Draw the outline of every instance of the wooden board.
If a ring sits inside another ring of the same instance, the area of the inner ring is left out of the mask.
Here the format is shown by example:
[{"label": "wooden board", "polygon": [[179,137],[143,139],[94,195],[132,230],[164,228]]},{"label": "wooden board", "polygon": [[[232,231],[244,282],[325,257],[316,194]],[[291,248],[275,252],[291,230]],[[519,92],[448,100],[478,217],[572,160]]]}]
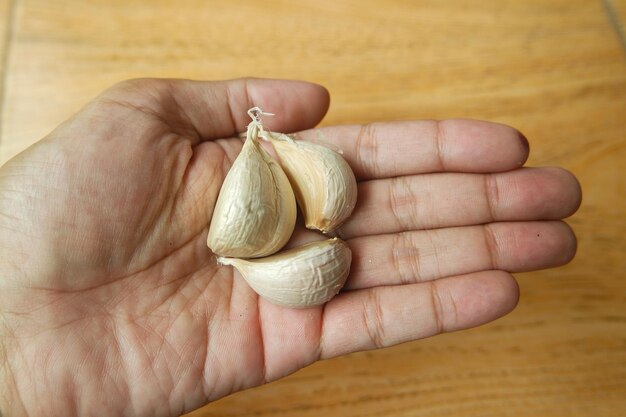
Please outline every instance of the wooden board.
[{"label": "wooden board", "polygon": [[[12,20],[12,9],[10,0],[0,0],[0,110],[1,112],[4,95],[4,85],[5,75],[4,71],[8,57],[9,52],[7,47],[11,40],[12,32],[12,28],[11,24]],[[2,149],[1,140],[1,134],[0,137],[0,149]],[[0,158],[0,165],[4,161]]]},{"label": "wooden board", "polygon": [[563,165],[580,178],[585,194],[581,210],[570,221],[579,237],[579,254],[572,264],[559,269],[519,275],[522,292],[519,308],[509,316],[482,328],[318,363],[283,380],[227,397],[195,412],[193,416],[452,416],[622,416],[626,414],[626,225],[626,121],[626,49],[618,28],[624,26],[625,1],[610,0],[612,14],[607,12],[607,0],[486,0],[479,2],[460,0],[265,1],[73,0],[15,0],[13,13],[7,13],[9,2],[0,0],[0,24],[13,29],[3,75],[5,88],[0,117],[0,163],[36,141],[112,82],[131,77],[152,76],[216,79],[247,75],[306,79],[327,85],[334,99],[324,125],[378,120],[465,117],[498,121],[519,127],[531,140],[531,165]]}]

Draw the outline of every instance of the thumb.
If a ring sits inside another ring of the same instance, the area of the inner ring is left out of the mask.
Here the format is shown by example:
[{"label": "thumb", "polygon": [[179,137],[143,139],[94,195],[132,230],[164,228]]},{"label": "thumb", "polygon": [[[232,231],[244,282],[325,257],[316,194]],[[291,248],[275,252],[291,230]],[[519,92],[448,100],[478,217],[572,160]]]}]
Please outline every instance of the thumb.
[{"label": "thumb", "polygon": [[199,81],[175,79],[136,79],[121,82],[102,94],[105,99],[119,98],[138,107],[145,108],[157,113],[166,122],[172,126],[184,127],[197,133],[197,142],[229,137],[244,131],[250,120],[247,114],[248,109],[257,106],[264,111],[274,113],[276,116],[265,118],[264,123],[268,129],[284,132],[292,132],[311,128],[321,121],[329,106],[329,93],[324,87],[309,82],[271,79],[243,78],[225,81]]}]

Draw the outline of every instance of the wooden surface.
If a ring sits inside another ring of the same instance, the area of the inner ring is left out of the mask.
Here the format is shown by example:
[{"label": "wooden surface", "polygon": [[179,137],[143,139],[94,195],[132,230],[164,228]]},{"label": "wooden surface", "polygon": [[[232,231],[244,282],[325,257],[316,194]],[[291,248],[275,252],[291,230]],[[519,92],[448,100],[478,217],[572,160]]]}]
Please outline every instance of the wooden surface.
[{"label": "wooden surface", "polygon": [[503,122],[520,128],[531,140],[531,165],[562,165],[577,174],[585,193],[582,208],[570,221],[579,237],[579,255],[568,267],[518,275],[522,293],[519,307],[509,316],[484,327],[316,364],[280,381],[227,397],[191,414],[196,417],[207,416],[622,416],[626,415],[626,109],[626,0],[481,0],[292,1],[48,0],[0,0],[0,19],[3,87],[1,103],[0,164],[38,139],[110,84],[128,77],[157,76],[216,79],[247,75],[309,79],[327,85],[334,100],[324,124],[394,119],[469,117]]}]

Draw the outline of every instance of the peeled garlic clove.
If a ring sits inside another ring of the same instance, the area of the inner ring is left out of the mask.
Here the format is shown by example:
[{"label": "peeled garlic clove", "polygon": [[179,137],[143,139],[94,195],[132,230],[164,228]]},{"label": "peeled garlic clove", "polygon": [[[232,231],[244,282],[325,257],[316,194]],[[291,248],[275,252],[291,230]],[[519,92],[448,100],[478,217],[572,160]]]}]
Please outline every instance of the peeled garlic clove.
[{"label": "peeled garlic clove", "polygon": [[335,296],[343,286],[348,276],[352,257],[351,251],[346,243],[339,239],[335,238],[324,241],[307,244],[266,258],[247,260],[232,258],[218,258],[218,262],[223,265],[232,265],[237,269],[252,288],[261,296],[274,304],[287,307],[302,308],[323,304]]},{"label": "peeled garlic clove", "polygon": [[208,247],[215,253],[221,256],[238,257],[261,257],[274,254],[286,244],[294,229],[297,211],[294,194],[287,178],[282,169],[260,145],[257,139],[259,127],[252,123],[248,130],[248,135],[241,152],[234,162],[223,183],[211,220],[207,242]]},{"label": "peeled garlic clove", "polygon": [[336,152],[323,146],[303,141],[295,141],[285,134],[273,133],[267,135],[280,158],[283,167],[295,192],[296,198],[304,216],[306,227],[310,229],[317,229],[323,232],[331,232],[347,219],[351,214],[356,204],[357,196],[357,186],[355,176],[346,161]]}]

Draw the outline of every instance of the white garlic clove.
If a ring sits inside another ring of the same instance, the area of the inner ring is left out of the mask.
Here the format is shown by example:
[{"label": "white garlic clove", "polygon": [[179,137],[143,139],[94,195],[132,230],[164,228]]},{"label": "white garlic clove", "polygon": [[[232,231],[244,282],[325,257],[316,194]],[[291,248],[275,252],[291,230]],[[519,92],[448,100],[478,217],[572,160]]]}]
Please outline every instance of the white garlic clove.
[{"label": "white garlic clove", "polygon": [[254,122],[248,127],[248,136],[241,151],[228,173],[221,188],[211,220],[207,242],[208,247],[216,254],[222,256],[247,258],[268,256],[275,253],[285,245],[294,230],[297,212],[294,194],[287,177],[276,161],[262,148],[257,140],[259,125]]},{"label": "white garlic clove", "polygon": [[357,198],[357,186],[355,177],[351,169],[343,157],[336,152],[321,145],[303,141],[296,141],[286,135],[278,133],[274,133],[264,136],[270,140],[280,159],[282,165],[293,188],[299,205],[303,213],[306,227],[310,229],[316,229],[325,233],[331,232],[343,223],[351,214],[356,204]]},{"label": "white garlic clove", "polygon": [[315,242],[282,252],[272,256],[260,259],[218,258],[218,262],[223,265],[232,265],[238,270],[254,291],[264,298],[276,305],[295,308],[303,308],[319,305],[328,301],[336,295],[344,285],[349,273],[352,256],[350,248],[345,242],[336,238],[323,241]]}]

